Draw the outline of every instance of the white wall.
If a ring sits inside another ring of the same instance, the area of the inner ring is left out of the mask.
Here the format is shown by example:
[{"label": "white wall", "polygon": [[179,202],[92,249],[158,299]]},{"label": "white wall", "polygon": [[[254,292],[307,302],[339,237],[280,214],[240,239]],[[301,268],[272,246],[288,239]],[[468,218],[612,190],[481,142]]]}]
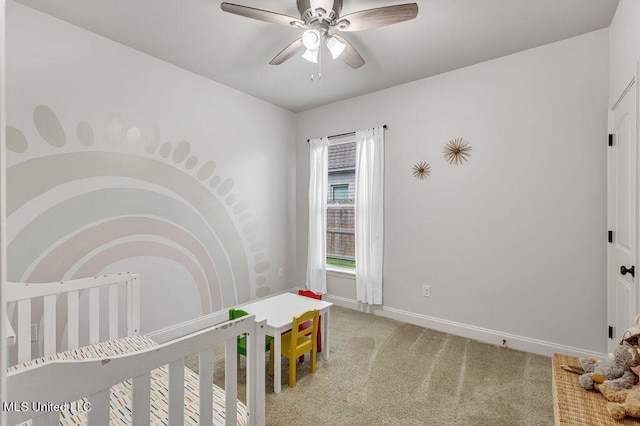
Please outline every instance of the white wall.
[{"label": "white wall", "polygon": [[[608,30],[599,31],[298,114],[297,153],[297,282],[304,282],[306,249],[308,150],[306,139],[387,124],[386,141],[384,307],[377,313],[497,342],[507,335],[511,346],[547,354],[557,350],[600,353],[606,352],[606,180],[607,80]],[[441,154],[448,140],[463,137],[474,147],[470,161],[460,166],[448,165]],[[345,304],[355,295],[353,279],[329,277],[329,291]],[[420,160],[430,163],[433,174],[424,182],[412,178],[412,166]],[[432,285],[431,299],[420,296],[423,283]]]},{"label": "white wall", "polygon": [[609,106],[613,105],[635,75],[638,61],[640,61],[640,38],[638,35],[638,29],[640,26],[640,2],[633,0],[620,0],[619,4],[609,29],[610,33],[609,50]]},{"label": "white wall", "polygon": [[[294,235],[293,201],[295,114],[15,3],[8,2],[7,104],[8,144],[8,248],[10,280],[47,281],[126,270],[142,274],[142,332],[150,331],[293,286],[293,240],[282,236]],[[285,277],[277,277],[281,266]]]}]

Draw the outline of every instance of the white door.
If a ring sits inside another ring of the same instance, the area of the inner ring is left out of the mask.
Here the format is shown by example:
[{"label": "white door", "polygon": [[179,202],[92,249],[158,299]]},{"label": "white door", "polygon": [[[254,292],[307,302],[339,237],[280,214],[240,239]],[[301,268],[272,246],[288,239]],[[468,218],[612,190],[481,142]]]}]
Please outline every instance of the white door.
[{"label": "white door", "polygon": [[638,277],[637,251],[638,235],[638,201],[637,184],[638,180],[637,169],[638,157],[636,128],[637,114],[637,83],[634,79],[613,108],[610,115],[612,138],[608,152],[608,218],[610,234],[609,239],[607,276],[608,296],[608,316],[610,331],[609,350],[619,342],[625,330],[633,324],[633,320],[638,311],[638,293],[637,289]]}]

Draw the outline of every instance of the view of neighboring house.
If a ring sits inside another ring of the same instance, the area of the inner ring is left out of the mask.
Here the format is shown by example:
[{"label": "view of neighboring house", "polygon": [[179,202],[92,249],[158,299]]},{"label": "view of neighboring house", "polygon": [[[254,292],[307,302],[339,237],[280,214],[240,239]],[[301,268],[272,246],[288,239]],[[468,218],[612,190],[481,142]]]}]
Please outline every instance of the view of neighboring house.
[{"label": "view of neighboring house", "polygon": [[328,146],[328,181],[327,204],[327,263],[334,265],[355,268],[355,216],[354,212],[355,190],[356,156],[356,142],[348,142]]}]

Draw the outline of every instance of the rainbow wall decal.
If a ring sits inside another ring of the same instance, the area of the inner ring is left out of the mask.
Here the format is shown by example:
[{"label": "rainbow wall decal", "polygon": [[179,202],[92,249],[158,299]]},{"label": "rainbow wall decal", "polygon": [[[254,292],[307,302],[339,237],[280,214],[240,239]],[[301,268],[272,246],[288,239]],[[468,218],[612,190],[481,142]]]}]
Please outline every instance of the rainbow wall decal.
[{"label": "rainbow wall decal", "polygon": [[167,274],[167,282],[157,283],[159,291],[174,286],[196,286],[202,315],[271,293],[266,276],[271,264],[265,260],[265,245],[257,236],[259,225],[248,212],[248,203],[233,191],[234,179],[216,175],[216,162],[194,155],[189,141],[160,144],[159,129],[128,127],[115,117],[108,118],[105,134],[97,137],[91,124],[82,122],[76,125],[76,135],[67,135],[51,107],[42,105],[34,108],[33,123],[41,140],[28,140],[23,131],[7,125],[7,144],[12,164],[7,168],[8,260],[9,281],[48,282],[78,277],[98,275],[110,266],[125,259],[139,260],[139,266],[154,258],[154,265],[177,265],[190,277],[188,282],[170,282],[172,274]]}]

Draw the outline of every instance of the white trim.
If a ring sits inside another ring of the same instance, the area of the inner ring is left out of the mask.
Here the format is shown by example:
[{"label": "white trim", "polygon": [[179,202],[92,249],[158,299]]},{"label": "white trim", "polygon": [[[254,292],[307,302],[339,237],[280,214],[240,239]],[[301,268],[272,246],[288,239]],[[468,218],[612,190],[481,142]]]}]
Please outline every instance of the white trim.
[{"label": "white trim", "polygon": [[225,310],[219,311],[202,316],[149,333],[145,333],[146,336],[160,344],[179,338],[185,335],[193,333],[219,324],[229,320],[228,308]]},{"label": "white trim", "polygon": [[[636,211],[636,215],[635,220],[636,224],[635,237],[635,264],[640,266],[640,251],[638,246],[640,242],[640,226],[638,226],[640,213],[640,173],[639,169],[640,163],[640,88],[637,84],[635,87],[635,118],[635,143],[636,151],[635,178],[636,191],[635,195],[636,199],[635,207]],[[640,292],[637,287],[638,285],[637,280],[633,280],[633,285],[636,286],[636,295],[635,308],[632,312],[636,313],[640,311]],[[633,85],[640,77],[640,60],[636,64],[636,73],[630,85]]]},{"label": "white trim", "polygon": [[283,293],[288,292],[297,294],[298,289],[303,289],[295,287],[283,291],[272,293],[264,297],[244,302],[240,304],[221,309],[221,310],[197,317],[190,320],[151,332],[144,335],[159,343],[163,343],[183,336],[224,322],[229,321],[229,307],[240,308],[247,304]]},{"label": "white trim", "polygon": [[355,268],[342,268],[335,266],[331,266],[327,265],[326,271],[328,276],[334,276],[338,277],[351,279],[355,279],[355,272],[356,274]]},{"label": "white trim", "polygon": [[605,354],[545,341],[498,331],[415,313],[388,307],[372,306],[359,303],[353,299],[330,295],[326,295],[325,300],[332,302],[337,306],[352,309],[395,320],[480,341],[501,346],[504,338],[507,342],[507,347],[518,350],[547,356],[551,356],[555,353],[559,353],[581,357],[607,358]]}]

